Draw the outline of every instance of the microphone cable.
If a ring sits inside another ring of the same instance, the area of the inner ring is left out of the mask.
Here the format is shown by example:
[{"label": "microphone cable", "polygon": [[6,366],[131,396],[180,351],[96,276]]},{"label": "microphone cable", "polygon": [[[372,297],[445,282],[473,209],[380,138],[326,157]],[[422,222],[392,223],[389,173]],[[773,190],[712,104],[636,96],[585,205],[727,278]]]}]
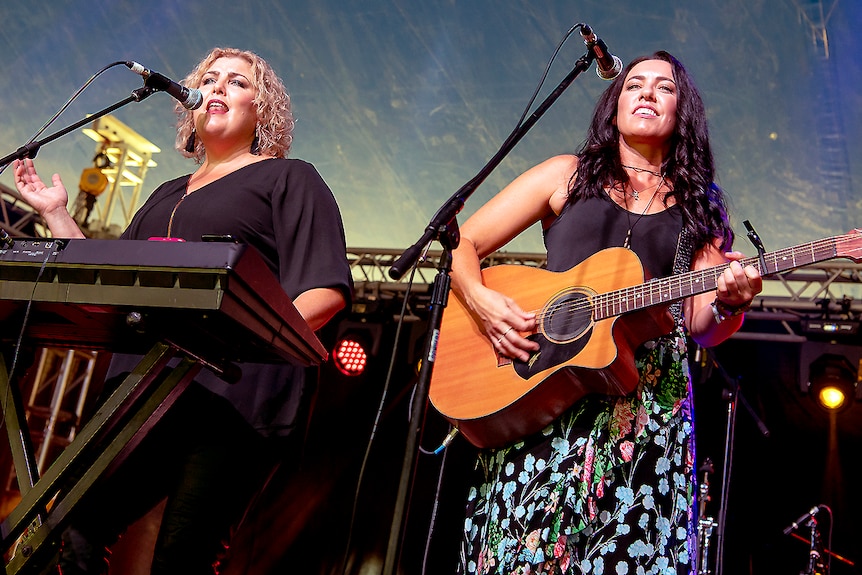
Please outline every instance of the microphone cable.
[{"label": "microphone cable", "polygon": [[[107,65],[90,77],[63,105],[27,142],[23,147],[30,145],[51,125],[56,121],[69,106],[95,79],[110,68],[120,65],[125,65],[125,61],[118,61]],[[5,170],[9,164],[8,163],[0,167],[0,176]]]},{"label": "microphone cable", "polygon": [[7,374],[7,388],[2,401],[2,413],[0,413],[0,428],[5,424],[6,416],[11,390],[11,386],[14,385],[14,375],[17,367],[24,336],[35,297],[35,293],[46,268],[48,262],[56,250],[50,244],[56,244],[59,250],[66,246],[64,240],[49,240],[49,247],[46,250],[46,254],[35,279],[30,297],[27,302],[24,315],[16,342],[13,348],[13,354],[11,364]]},{"label": "microphone cable", "polygon": [[529,111],[532,107],[540,91],[546,80],[551,68],[563,46],[574,32],[586,26],[584,23],[577,23],[569,29],[557,45],[546,66],[539,82],[529,100],[527,105],[524,110],[516,125],[516,130],[522,125]]},{"label": "microphone cable", "polygon": [[402,305],[397,325],[388,369],[370,434],[357,477],[351,513],[347,530],[347,536],[344,547],[344,552],[339,570],[342,575],[346,575],[353,535],[353,530],[355,525],[362,484],[370,457],[374,441],[377,436],[377,431],[384,413],[384,408],[389,391],[395,366],[399,344],[401,339],[402,328],[408,307],[408,303],[418,266],[418,262],[412,268],[411,274],[403,298]]}]

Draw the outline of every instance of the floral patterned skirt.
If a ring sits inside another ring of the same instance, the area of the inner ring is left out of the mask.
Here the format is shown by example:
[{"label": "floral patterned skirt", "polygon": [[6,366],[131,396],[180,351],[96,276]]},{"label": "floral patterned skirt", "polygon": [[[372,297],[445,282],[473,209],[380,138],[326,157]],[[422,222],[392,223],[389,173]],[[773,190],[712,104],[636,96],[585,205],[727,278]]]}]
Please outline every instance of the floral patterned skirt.
[{"label": "floral patterned skirt", "polygon": [[677,333],[647,344],[639,350],[637,363],[641,374],[638,390],[625,397],[590,396],[583,399],[541,433],[506,448],[481,452],[477,464],[478,482],[470,491],[458,574],[542,574],[555,575],[586,574],[609,575],[688,574],[692,568],[694,535],[693,427],[684,335]]}]

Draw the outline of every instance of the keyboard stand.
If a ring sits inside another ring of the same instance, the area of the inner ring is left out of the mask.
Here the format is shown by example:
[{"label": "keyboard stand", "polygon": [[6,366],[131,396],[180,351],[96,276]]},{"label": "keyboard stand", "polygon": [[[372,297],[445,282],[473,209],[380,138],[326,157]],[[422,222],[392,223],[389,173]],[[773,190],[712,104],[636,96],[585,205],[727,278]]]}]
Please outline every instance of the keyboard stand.
[{"label": "keyboard stand", "polygon": [[[169,344],[157,343],[99,408],[70,444],[40,478],[36,469],[32,446],[17,387],[9,382],[5,364],[0,357],[0,395],[14,407],[6,410],[6,423],[22,500],[0,525],[3,551],[15,549],[5,568],[7,575],[39,572],[57,549],[56,543],[68,520],[68,516],[85,494],[106,471],[123,462],[129,454],[189,384],[202,367],[202,361]],[[180,357],[179,363],[164,376],[163,370],[174,357]]]}]

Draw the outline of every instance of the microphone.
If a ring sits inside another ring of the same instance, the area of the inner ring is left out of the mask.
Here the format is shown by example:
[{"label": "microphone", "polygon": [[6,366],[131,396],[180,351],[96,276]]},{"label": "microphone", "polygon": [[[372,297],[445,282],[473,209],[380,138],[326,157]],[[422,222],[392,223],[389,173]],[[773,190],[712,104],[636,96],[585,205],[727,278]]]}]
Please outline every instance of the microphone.
[{"label": "microphone", "polygon": [[808,512],[801,516],[799,518],[786,528],[784,529],[783,534],[787,535],[798,528],[799,526],[810,518],[814,516],[820,511],[821,505],[816,506],[811,508]]},{"label": "microphone", "polygon": [[187,88],[159,73],[148,69],[136,62],[127,60],[124,64],[134,72],[142,76],[145,80],[146,85],[161,91],[165,91],[181,103],[183,107],[189,110],[193,110],[199,108],[204,100],[202,94],[199,90],[192,88]]},{"label": "microphone", "polygon": [[612,80],[618,76],[622,70],[622,63],[619,58],[609,53],[607,47],[603,41],[597,37],[590,27],[586,24],[581,24],[580,33],[589,51],[593,53],[597,65],[596,72],[599,78],[606,80]]}]

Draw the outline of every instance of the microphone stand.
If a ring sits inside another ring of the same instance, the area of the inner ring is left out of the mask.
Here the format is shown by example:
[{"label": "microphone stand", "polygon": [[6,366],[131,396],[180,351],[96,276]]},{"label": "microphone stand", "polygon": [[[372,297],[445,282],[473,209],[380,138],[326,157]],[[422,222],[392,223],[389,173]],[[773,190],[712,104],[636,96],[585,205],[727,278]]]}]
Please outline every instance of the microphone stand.
[{"label": "microphone stand", "polygon": [[156,91],[157,89],[148,85],[145,85],[133,91],[130,96],[108,107],[40,140],[34,141],[19,148],[14,152],[0,159],[0,168],[3,168],[16,159],[21,160],[28,158],[35,158],[40,148],[44,145],[51,142],[124,106],[132,102],[139,102],[146,98]]},{"label": "microphone stand", "polygon": [[703,475],[703,479],[699,486],[699,508],[697,530],[698,538],[697,559],[696,568],[697,575],[711,575],[711,571],[709,567],[709,560],[710,540],[713,529],[718,525],[711,516],[707,516],[706,505],[710,499],[709,492],[709,475],[714,472],[714,467],[712,462],[708,457],[699,470]]},{"label": "microphone stand", "polygon": [[[824,546],[816,517],[819,511],[824,510],[828,512],[830,519],[829,536],[831,548],[832,520],[832,509],[825,505],[819,504],[784,529],[784,533],[809,545],[809,558],[806,572],[800,571],[800,575],[828,575],[831,570],[831,563],[832,557],[851,567],[855,567],[855,563]],[[810,540],[793,532],[802,526],[803,522],[810,530]]]},{"label": "microphone stand", "polygon": [[729,494],[730,479],[736,423],[737,403],[741,403],[752,418],[763,436],[769,438],[770,432],[743,395],[737,379],[731,377],[708,349],[704,349],[708,360],[713,367],[717,368],[726,385],[722,395],[727,402],[727,416],[720,500],[717,530],[715,563],[717,575],[723,575],[723,567],[724,537]]},{"label": "microphone stand", "polygon": [[407,441],[383,571],[383,575],[391,575],[396,572],[400,557],[400,545],[403,534],[403,527],[409,507],[408,499],[419,454],[418,450],[419,438],[426,414],[429,387],[436,355],[437,341],[450,286],[451,252],[458,247],[460,235],[456,217],[469,197],[577,77],[590,66],[595,57],[591,50],[577,60],[572,70],[530,116],[511,133],[499,150],[477,174],[448,199],[433,217],[421,238],[401,254],[390,267],[389,274],[392,279],[398,280],[418,261],[422,252],[435,240],[440,242],[443,248],[433,286],[423,358],[412,400]]},{"label": "microphone stand", "polygon": [[[145,83],[141,88],[133,90],[129,96],[114,104],[40,140],[35,140],[19,148],[14,152],[0,159],[0,171],[15,159],[35,158],[41,147],[122,107],[132,102],[140,102],[159,89]],[[23,466],[30,471],[32,483],[38,475],[36,463],[33,459],[32,450],[25,450]],[[8,248],[13,245],[14,239],[4,233],[2,237],[2,247]]]},{"label": "microphone stand", "polygon": [[[0,159],[0,171],[16,159],[35,158],[41,147],[132,102],[140,102],[158,89],[145,85],[131,92],[130,96],[106,108],[40,140],[35,140],[19,148],[14,152]],[[10,438],[16,436],[21,438],[21,442],[13,454],[16,463],[15,468],[19,473],[19,480],[22,490],[33,488],[39,478],[38,466],[33,454],[33,449],[26,428],[22,411],[16,408],[6,422]],[[12,406],[21,406],[20,392],[11,380],[15,366],[13,362],[6,392],[10,394]],[[0,247],[8,249],[12,247],[14,239],[4,232],[0,236]],[[34,520],[30,525],[34,527],[42,526],[44,507],[35,516]],[[33,551],[33,546],[25,545],[22,550],[23,562]],[[0,364],[0,371],[6,370]],[[3,409],[0,414],[6,416]]]},{"label": "microphone stand", "polygon": [[809,554],[809,560],[807,570],[803,575],[826,575],[828,572],[823,562],[822,543],[817,521],[815,517],[811,516],[809,520],[808,525],[811,531]]}]

